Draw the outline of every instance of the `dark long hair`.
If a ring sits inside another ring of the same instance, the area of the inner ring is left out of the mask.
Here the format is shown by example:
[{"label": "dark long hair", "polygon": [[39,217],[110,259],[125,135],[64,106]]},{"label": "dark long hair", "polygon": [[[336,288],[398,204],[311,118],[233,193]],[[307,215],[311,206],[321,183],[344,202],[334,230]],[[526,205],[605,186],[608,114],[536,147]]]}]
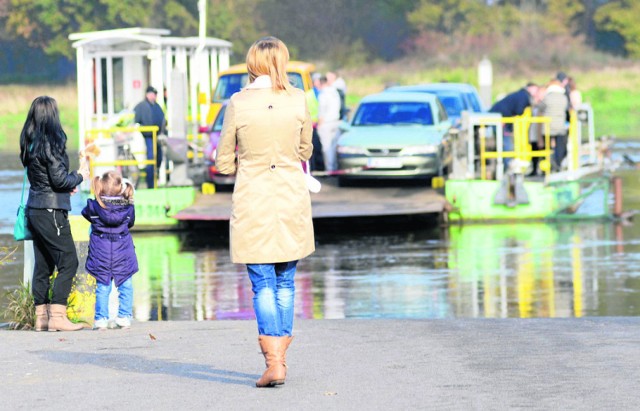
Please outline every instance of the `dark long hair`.
[{"label": "dark long hair", "polygon": [[63,156],[65,152],[67,137],[61,126],[57,104],[54,98],[47,96],[40,96],[33,100],[30,108],[20,136],[20,157],[23,165],[27,166],[32,158],[41,157],[45,157],[45,148],[48,143],[54,156]]}]

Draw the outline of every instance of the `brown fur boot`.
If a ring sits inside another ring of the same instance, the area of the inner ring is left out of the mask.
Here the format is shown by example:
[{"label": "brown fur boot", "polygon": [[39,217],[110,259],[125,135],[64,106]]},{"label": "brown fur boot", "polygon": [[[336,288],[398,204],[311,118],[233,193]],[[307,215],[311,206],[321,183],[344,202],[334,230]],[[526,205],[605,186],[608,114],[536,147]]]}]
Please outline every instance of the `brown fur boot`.
[{"label": "brown fur boot", "polygon": [[259,343],[266,362],[267,369],[256,383],[256,387],[271,387],[284,384],[286,375],[284,360],[285,339],[288,337],[281,337],[261,335],[259,338]]},{"label": "brown fur boot", "polygon": [[84,327],[80,324],[75,324],[69,321],[67,314],[67,306],[60,304],[51,304],[50,307],[48,327],[48,331],[77,331],[82,329]]},{"label": "brown fur boot", "polygon": [[41,304],[35,306],[35,312],[36,316],[34,329],[37,331],[47,331],[48,329],[49,314],[48,313],[49,308],[47,304]]}]

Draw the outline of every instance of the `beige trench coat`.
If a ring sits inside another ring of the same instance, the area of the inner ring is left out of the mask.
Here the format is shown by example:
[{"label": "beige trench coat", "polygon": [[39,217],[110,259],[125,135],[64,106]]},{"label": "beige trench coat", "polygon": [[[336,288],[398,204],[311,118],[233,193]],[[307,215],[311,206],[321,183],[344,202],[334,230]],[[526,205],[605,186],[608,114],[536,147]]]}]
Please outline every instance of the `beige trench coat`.
[{"label": "beige trench coat", "polygon": [[[232,200],[232,210],[230,222],[230,250],[232,262],[248,264],[265,264],[298,260],[311,254],[315,249],[310,197],[300,162],[309,159],[312,153],[312,126],[303,91],[296,89],[289,92],[274,93],[271,88],[245,89],[233,95],[227,107],[216,157],[216,166],[222,174],[237,174]],[[235,157],[236,145],[238,150],[238,161],[236,166]]]}]

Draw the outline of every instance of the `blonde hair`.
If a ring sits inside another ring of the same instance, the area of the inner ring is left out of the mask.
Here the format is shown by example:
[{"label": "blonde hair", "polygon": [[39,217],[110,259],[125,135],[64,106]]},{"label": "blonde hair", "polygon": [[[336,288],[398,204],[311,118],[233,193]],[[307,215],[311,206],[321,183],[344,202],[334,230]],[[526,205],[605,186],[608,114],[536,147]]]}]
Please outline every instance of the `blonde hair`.
[{"label": "blonde hair", "polygon": [[250,48],[247,54],[246,61],[247,68],[249,75],[249,81],[252,82],[258,77],[262,75],[268,75],[271,79],[272,87],[273,91],[288,91],[292,89],[287,73],[286,66],[289,60],[289,53],[285,44],[280,40],[274,37],[265,37],[256,41]]},{"label": "blonde hair", "polygon": [[124,182],[122,177],[117,171],[107,171],[101,176],[97,176],[92,180],[91,187],[95,195],[96,200],[102,208],[107,208],[102,199],[103,196],[108,197],[121,197],[131,203],[133,203],[134,190],[131,184]]}]

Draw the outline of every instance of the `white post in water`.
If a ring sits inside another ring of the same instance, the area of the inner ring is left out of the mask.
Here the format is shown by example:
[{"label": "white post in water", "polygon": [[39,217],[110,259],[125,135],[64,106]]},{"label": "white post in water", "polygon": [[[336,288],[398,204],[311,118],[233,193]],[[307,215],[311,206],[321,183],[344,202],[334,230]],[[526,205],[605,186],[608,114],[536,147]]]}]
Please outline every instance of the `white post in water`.
[{"label": "white post in water", "polygon": [[489,109],[492,104],[492,83],[493,81],[492,66],[491,62],[485,55],[478,65],[478,76],[479,92],[482,102],[484,105],[485,109]]},{"label": "white post in water", "polygon": [[23,284],[31,290],[31,285],[35,263],[35,258],[33,245],[33,241],[29,240],[25,240],[23,243],[24,249],[24,253]]}]

